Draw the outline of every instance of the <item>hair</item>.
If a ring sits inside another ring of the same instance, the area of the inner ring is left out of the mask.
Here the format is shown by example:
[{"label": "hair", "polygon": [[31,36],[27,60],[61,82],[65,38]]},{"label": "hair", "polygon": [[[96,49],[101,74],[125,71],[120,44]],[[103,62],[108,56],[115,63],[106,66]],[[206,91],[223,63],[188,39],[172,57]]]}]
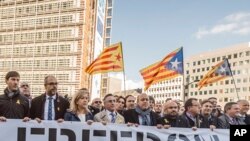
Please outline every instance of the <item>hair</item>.
[{"label": "hair", "polygon": [[86,88],[82,88],[79,90],[84,90],[88,91],[88,89]]},{"label": "hair", "polygon": [[245,102],[250,103],[246,100],[238,100],[237,102],[238,104],[242,102]]},{"label": "hair", "polygon": [[[82,98],[83,96],[83,95],[87,94],[89,98],[89,92],[85,90],[81,90],[81,89],[77,91],[73,97],[70,104],[70,110],[76,113],[79,109],[78,108],[77,104],[76,104],[78,100]],[[88,108],[86,108],[86,112],[89,112]]]},{"label": "hair", "polygon": [[238,104],[235,102],[229,102],[227,103],[226,103],[224,107],[224,111],[225,113],[232,108],[232,105]]},{"label": "hair", "polygon": [[122,96],[118,96],[120,97],[116,98],[117,103],[120,99],[123,99],[124,101],[124,106],[126,104],[125,101],[126,101],[124,97]]},{"label": "hair", "polygon": [[107,97],[111,96],[115,96],[113,94],[109,93],[110,94],[106,94],[103,99],[103,101],[105,101]]},{"label": "hair", "polygon": [[214,99],[218,100],[217,99],[216,97],[211,97],[209,98],[207,99],[209,100]]},{"label": "hair", "polygon": [[44,85],[48,84],[47,83],[48,78],[52,77],[55,78],[55,76],[51,75],[47,75],[44,79]]},{"label": "hair", "polygon": [[204,100],[201,102],[201,106],[202,106],[206,103],[209,103],[213,105],[214,104],[210,101],[208,100]]},{"label": "hair", "polygon": [[197,101],[197,99],[195,98],[191,98],[187,100],[184,105],[185,111],[185,112],[189,109],[187,108],[193,105],[192,103],[193,101]]},{"label": "hair", "polygon": [[6,74],[5,79],[5,80],[9,80],[10,77],[19,77],[20,79],[20,74],[16,71],[10,71]]},{"label": "hair", "polygon": [[154,105],[155,104],[155,100],[153,96],[149,96],[149,101],[153,101]]}]

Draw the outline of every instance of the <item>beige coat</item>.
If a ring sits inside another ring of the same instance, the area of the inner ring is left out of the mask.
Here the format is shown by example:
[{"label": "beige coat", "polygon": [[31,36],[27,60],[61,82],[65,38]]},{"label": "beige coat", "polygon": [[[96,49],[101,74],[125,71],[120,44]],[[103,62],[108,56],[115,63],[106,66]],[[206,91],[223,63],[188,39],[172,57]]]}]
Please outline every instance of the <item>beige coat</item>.
[{"label": "beige coat", "polygon": [[[104,121],[108,123],[111,123],[110,119],[108,117],[106,110],[104,110],[100,112],[94,116],[94,121],[96,122],[100,122]],[[125,122],[124,117],[117,112],[115,113],[117,114],[115,123],[122,124],[126,123]]]}]

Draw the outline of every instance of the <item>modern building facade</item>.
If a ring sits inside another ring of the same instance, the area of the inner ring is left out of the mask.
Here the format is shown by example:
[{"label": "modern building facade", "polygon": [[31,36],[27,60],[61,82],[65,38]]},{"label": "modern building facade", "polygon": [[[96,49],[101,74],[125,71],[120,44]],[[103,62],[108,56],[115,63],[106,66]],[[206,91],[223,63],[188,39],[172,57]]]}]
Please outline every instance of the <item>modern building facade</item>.
[{"label": "modern building facade", "polygon": [[98,3],[103,3],[105,4],[102,8],[106,11],[106,1],[104,0],[1,0],[0,3],[0,73],[1,78],[0,83],[0,92],[5,88],[4,75],[11,70],[17,70],[21,75],[21,81],[26,81],[30,83],[33,96],[37,96],[44,92],[43,80],[45,76],[50,74],[57,77],[59,84],[59,93],[63,95],[65,94],[72,95],[80,88],[85,87],[90,89],[91,79],[84,71],[84,70],[94,58],[103,48],[103,42],[99,47],[98,53],[95,49],[97,42],[97,27],[100,32],[104,32],[105,15],[103,15],[103,25],[98,25]]},{"label": "modern building facade", "polygon": [[[197,87],[197,83],[193,83],[188,86],[188,92],[187,98],[194,97],[202,100],[206,99],[210,97],[217,97],[218,101],[220,105],[224,106],[225,103],[232,101],[238,101],[237,92],[238,94],[240,99],[250,100],[250,43],[244,43],[236,45],[230,47],[224,48],[219,49],[204,53],[199,54],[186,59],[185,66],[185,73],[186,77],[185,82],[186,83],[194,82],[195,80],[199,80],[214,66],[226,58],[228,58],[231,68],[233,76],[222,80],[204,87],[199,91]],[[235,89],[234,81],[235,80],[236,87]],[[237,87],[237,91],[236,90]]]},{"label": "modern building facade", "polygon": [[166,99],[171,98],[177,100],[182,100],[183,96],[183,76],[178,76],[178,77],[168,80],[163,81],[155,84],[151,85],[147,91],[144,92],[154,97],[155,101],[158,103],[164,103]]},{"label": "modern building facade", "polygon": [[[183,84],[183,76],[180,76],[171,80],[163,81],[153,85],[145,92],[148,94],[153,96],[157,102],[163,103],[167,98],[186,100],[191,97],[199,99],[200,101],[206,99],[210,97],[218,97],[218,104],[224,106],[225,103],[238,100],[237,93],[239,95],[239,99],[243,99],[250,100],[250,43],[243,43],[241,44],[215,50],[208,52],[195,55],[186,59],[185,60],[184,71],[185,69],[184,77],[185,79]],[[215,65],[222,61],[224,58],[228,58],[236,85],[236,88],[232,77],[229,77],[218,82],[209,85],[199,90],[197,85],[199,80]],[[237,87],[237,92],[236,91]]]}]

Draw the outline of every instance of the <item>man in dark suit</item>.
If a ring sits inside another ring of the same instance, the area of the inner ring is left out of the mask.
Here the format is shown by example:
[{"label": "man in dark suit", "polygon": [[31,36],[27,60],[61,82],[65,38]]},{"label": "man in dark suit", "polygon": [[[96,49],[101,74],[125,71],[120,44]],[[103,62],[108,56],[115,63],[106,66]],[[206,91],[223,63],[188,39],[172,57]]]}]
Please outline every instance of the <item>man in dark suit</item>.
[{"label": "man in dark suit", "polygon": [[193,98],[189,98],[185,103],[184,108],[185,106],[185,110],[184,112],[177,120],[176,126],[179,127],[189,128],[193,128],[194,131],[197,128],[209,128],[208,122],[207,119],[204,118],[199,115],[200,113],[200,108],[201,108],[200,104],[197,99]]},{"label": "man in dark suit", "polygon": [[246,100],[239,100],[237,103],[239,104],[240,110],[240,114],[239,118],[243,120],[247,125],[250,125],[250,115],[247,114],[247,113],[249,110],[249,102]]},{"label": "man in dark suit", "polygon": [[58,122],[62,122],[64,118],[64,115],[66,111],[69,107],[69,103],[66,99],[61,96],[58,95],[57,90],[57,84],[58,86],[57,80],[54,76],[50,75],[49,75],[45,77],[44,81],[45,91],[46,91],[45,94],[43,94],[33,99],[32,99],[30,112],[30,116],[32,119],[36,119],[39,123],[42,120],[57,120]]},{"label": "man in dark suit", "polygon": [[218,124],[218,128],[227,129],[231,128],[230,127],[230,125],[245,125],[245,122],[241,120],[241,119],[237,117],[239,115],[240,111],[239,105],[237,103],[233,102],[229,102],[225,104],[224,108],[225,114],[219,117]]},{"label": "man in dark suit", "polygon": [[139,125],[152,126],[156,126],[157,122],[156,121],[159,116],[154,112],[150,109],[149,104],[149,98],[147,94],[143,93],[144,94],[140,94],[137,98],[137,107],[136,105],[135,109],[131,109],[124,112],[125,123],[130,123]]}]

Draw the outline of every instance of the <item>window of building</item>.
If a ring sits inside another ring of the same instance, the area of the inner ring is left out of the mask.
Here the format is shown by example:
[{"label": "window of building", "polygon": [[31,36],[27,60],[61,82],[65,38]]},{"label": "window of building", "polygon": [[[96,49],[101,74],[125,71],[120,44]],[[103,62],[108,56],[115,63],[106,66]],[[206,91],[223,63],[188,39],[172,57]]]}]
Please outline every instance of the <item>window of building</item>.
[{"label": "window of building", "polygon": [[237,53],[235,53],[234,56],[234,58],[237,58]]},{"label": "window of building", "polygon": [[200,61],[198,61],[197,64],[200,65]]},{"label": "window of building", "polygon": [[224,102],[228,102],[228,98],[224,98]]},{"label": "window of building", "polygon": [[215,58],[212,58],[212,62],[215,62]]},{"label": "window of building", "polygon": [[217,61],[220,61],[222,59],[219,57],[217,57]]},{"label": "window of building", "polygon": [[193,62],[193,66],[196,66],[196,62]]}]

